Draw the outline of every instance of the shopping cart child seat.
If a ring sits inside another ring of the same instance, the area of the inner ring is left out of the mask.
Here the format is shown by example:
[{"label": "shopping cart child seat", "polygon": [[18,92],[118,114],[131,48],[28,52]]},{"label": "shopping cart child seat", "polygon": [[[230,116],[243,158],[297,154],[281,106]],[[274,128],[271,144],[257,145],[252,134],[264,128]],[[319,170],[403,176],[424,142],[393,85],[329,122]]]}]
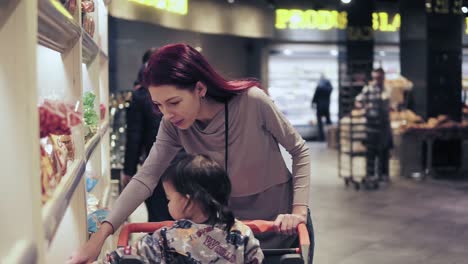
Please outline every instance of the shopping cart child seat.
[{"label": "shopping cart child seat", "polygon": [[[297,229],[299,244],[298,248],[276,249],[263,249],[265,259],[263,263],[274,264],[311,264],[312,262],[310,251],[311,247],[311,237],[306,225],[302,223],[297,226]],[[119,236],[117,247],[120,248],[124,248],[128,246],[129,238],[131,233],[150,233],[163,227],[168,227],[173,225],[174,221],[166,221],[162,222],[140,223],[130,223],[123,226]],[[261,220],[254,220],[250,221],[241,221],[245,224],[252,230],[254,234],[258,234],[271,232],[275,232],[274,222]],[[138,256],[128,255],[123,255],[119,260],[107,259],[114,264],[139,264],[143,263]]]}]

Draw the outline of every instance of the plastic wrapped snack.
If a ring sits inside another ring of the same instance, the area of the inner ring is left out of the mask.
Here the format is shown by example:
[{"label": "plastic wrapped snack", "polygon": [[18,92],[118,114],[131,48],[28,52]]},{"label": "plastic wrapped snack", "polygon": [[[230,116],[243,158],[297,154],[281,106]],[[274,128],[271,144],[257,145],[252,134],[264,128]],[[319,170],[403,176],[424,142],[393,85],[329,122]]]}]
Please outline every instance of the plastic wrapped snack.
[{"label": "plastic wrapped snack", "polygon": [[91,92],[85,92],[83,98],[84,117],[85,129],[85,139],[86,141],[90,139],[93,135],[97,133],[97,131],[99,124],[99,117],[94,108],[94,103],[96,96]]},{"label": "plastic wrapped snack", "polygon": [[94,178],[86,178],[86,190],[87,192],[91,192],[97,184],[99,180]]},{"label": "plastic wrapped snack", "polygon": [[83,17],[83,27],[86,32],[92,37],[94,36],[95,27],[95,23],[94,19],[92,15],[88,13],[85,13]]},{"label": "plastic wrapped snack", "polygon": [[99,118],[95,110],[94,109],[94,103],[96,96],[91,92],[86,92],[85,91],[83,100],[84,99],[83,103],[84,107],[84,117],[85,125],[90,126],[97,126],[99,123]]},{"label": "plastic wrapped snack", "polygon": [[81,3],[81,8],[83,13],[89,13],[94,12],[95,7],[94,2],[93,0],[82,0]]},{"label": "plastic wrapped snack", "polygon": [[53,192],[56,186],[56,178],[55,176],[57,172],[53,163],[53,159],[49,153],[47,153],[46,148],[48,148],[47,144],[46,139],[41,142],[40,149],[40,159],[41,181],[41,200],[43,204],[49,199]]},{"label": "plastic wrapped snack", "polygon": [[106,112],[106,108],[105,104],[101,103],[100,106],[100,119],[103,120],[105,119]]},{"label": "plastic wrapped snack", "polygon": [[46,137],[50,134],[70,134],[71,132],[70,128],[68,124],[67,116],[62,113],[58,108],[54,101],[45,100],[43,104],[39,106],[40,135],[41,138]]},{"label": "plastic wrapped snack", "polygon": [[72,137],[69,135],[61,135],[59,139],[61,144],[66,147],[67,153],[67,159],[71,161],[73,161],[75,157],[75,148]]},{"label": "plastic wrapped snack", "polygon": [[50,135],[49,138],[53,148],[53,158],[54,158],[58,174],[57,182],[61,181],[61,177],[65,175],[67,171],[68,153],[66,146],[60,140],[61,136],[57,135]]},{"label": "plastic wrapped snack", "polygon": [[86,173],[85,171],[86,183],[86,191],[88,192],[92,191],[97,184],[99,180],[99,176],[97,175],[87,168]]},{"label": "plastic wrapped snack", "polygon": [[88,215],[87,221],[88,225],[88,232],[93,233],[95,233],[100,227],[101,223],[105,220],[108,215],[108,210],[104,209],[100,209]]},{"label": "plastic wrapped snack", "polygon": [[87,196],[87,214],[89,215],[94,212],[98,210],[99,208],[99,202],[100,202],[98,198],[92,194],[88,193]]}]

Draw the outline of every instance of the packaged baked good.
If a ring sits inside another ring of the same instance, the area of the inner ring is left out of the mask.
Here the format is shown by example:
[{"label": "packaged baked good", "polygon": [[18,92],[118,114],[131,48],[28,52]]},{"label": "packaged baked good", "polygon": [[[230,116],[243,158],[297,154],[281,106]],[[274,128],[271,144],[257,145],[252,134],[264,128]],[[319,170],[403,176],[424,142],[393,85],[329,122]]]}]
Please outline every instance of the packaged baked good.
[{"label": "packaged baked good", "polygon": [[61,181],[61,177],[65,175],[67,171],[68,155],[68,151],[65,145],[61,142],[60,137],[61,139],[61,135],[50,135],[49,138],[53,148],[53,158],[54,158],[58,174],[57,175],[57,182]]},{"label": "packaged baked good", "polygon": [[81,8],[83,13],[89,13],[94,12],[95,7],[94,6],[94,1],[92,0],[82,0],[81,3]]},{"label": "packaged baked good", "polygon": [[48,137],[40,139],[40,163],[41,181],[41,185],[42,203],[45,203],[52,195],[58,183],[57,178],[57,174],[58,174],[56,161],[54,157],[53,150],[53,145],[49,138]]},{"label": "packaged baked good", "polygon": [[60,137],[60,141],[63,146],[65,146],[65,147],[67,151],[67,156],[68,160],[73,161],[75,156],[75,149],[72,137],[70,136],[72,135],[61,135]]},{"label": "packaged baked good", "polygon": [[51,159],[49,155],[47,154],[43,145],[40,145],[40,160],[41,182],[41,199],[42,203],[44,203],[49,199],[52,194],[54,189],[55,189],[55,184],[54,180],[55,176],[55,172],[53,164]]},{"label": "packaged baked good", "polygon": [[83,27],[86,32],[92,37],[94,36],[95,24],[95,23],[94,19],[92,15],[88,13],[84,13],[83,18]]}]

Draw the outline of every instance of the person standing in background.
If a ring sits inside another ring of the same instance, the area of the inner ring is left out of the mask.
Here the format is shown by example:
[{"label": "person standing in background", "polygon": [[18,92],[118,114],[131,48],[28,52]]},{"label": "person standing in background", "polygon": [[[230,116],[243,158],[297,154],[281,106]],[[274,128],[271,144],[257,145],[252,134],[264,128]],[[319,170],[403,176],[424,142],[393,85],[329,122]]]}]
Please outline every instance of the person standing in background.
[{"label": "person standing in background", "polygon": [[[382,68],[372,70],[372,80],[355,99],[355,104],[356,108],[360,108],[365,110],[367,133],[366,145],[367,151],[366,159],[367,177],[374,178],[377,173],[377,180],[389,181],[389,165],[390,151],[393,146],[393,138],[389,115],[390,109],[389,96],[384,87],[385,73]],[[378,169],[376,170],[376,165]]]},{"label": "person standing in background", "polygon": [[330,98],[333,88],[329,80],[321,73],[312,101],[312,108],[316,108],[316,113],[318,129],[318,140],[321,141],[325,140],[323,125],[323,118],[325,117],[327,126],[331,124],[330,113],[329,109],[330,107]]},{"label": "person standing in background", "polygon": [[155,48],[151,48],[147,50],[146,50],[142,58],[142,65],[141,65],[137,75],[137,77],[133,84],[134,86],[133,88],[135,91],[142,87],[143,87],[143,83],[144,73],[145,70],[150,57],[157,49]]},{"label": "person standing in background", "polygon": [[[126,187],[132,176],[136,174],[138,165],[143,163],[148,155],[157,135],[162,117],[160,114],[153,110],[153,105],[149,91],[143,84],[143,74],[150,56],[157,49],[151,48],[144,53],[142,60],[142,64],[139,70],[137,78],[134,83],[131,104],[127,111],[127,128],[125,152],[125,159],[123,172],[121,176],[121,181],[122,187]],[[168,220],[172,219],[169,214],[167,207],[167,199],[161,184],[158,184],[152,195],[144,201],[148,212],[148,222],[154,222]]]}]

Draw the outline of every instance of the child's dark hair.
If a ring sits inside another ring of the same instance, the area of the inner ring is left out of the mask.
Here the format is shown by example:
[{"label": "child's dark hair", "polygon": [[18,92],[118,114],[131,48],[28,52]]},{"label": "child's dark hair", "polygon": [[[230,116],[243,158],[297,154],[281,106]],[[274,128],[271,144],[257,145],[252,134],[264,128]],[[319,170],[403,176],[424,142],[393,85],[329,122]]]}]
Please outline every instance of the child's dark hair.
[{"label": "child's dark hair", "polygon": [[225,170],[216,162],[210,158],[204,155],[198,155],[186,154],[171,164],[162,177],[163,182],[169,181],[175,187],[176,191],[184,195],[189,195],[195,201],[199,203],[204,211],[208,216],[208,224],[215,224],[220,223],[226,225],[224,230],[229,231],[234,223],[234,216],[232,212],[228,207],[228,203],[231,191],[231,183]]}]

